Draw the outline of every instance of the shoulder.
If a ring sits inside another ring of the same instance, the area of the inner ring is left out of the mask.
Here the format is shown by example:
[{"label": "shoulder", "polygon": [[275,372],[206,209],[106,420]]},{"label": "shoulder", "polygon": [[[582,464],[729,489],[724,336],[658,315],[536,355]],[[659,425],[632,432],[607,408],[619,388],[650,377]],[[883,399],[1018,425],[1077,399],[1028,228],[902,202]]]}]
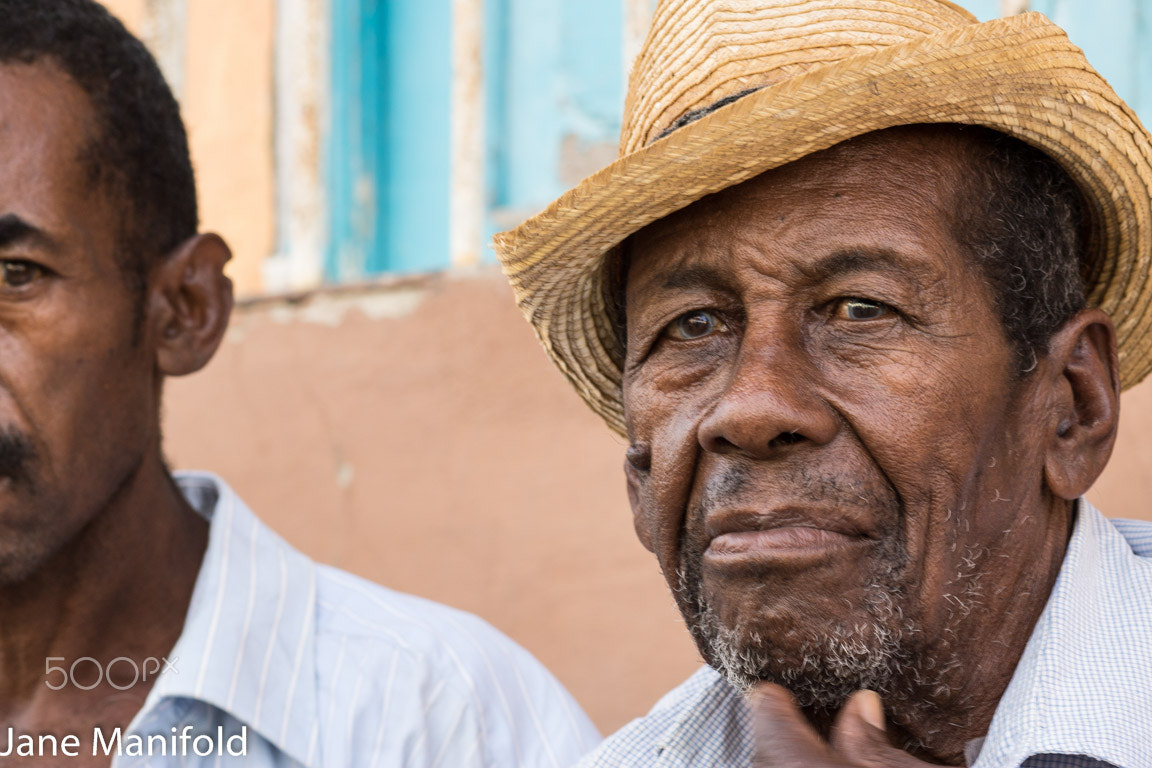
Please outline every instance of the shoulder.
[{"label": "shoulder", "polygon": [[[599,741],[599,735],[563,687],[532,656],[486,622],[470,614],[380,586],[334,568],[314,563],[262,523],[221,479],[205,473],[180,473],[175,478],[190,503],[212,521],[209,545],[181,643],[186,658],[202,658],[200,677],[215,687],[206,700],[230,701],[229,710],[267,726],[261,731],[297,755],[318,755],[324,765],[369,764],[413,766],[450,765],[460,768],[570,765]],[[236,663],[220,664],[216,659],[233,653]],[[211,672],[234,669],[231,676]],[[193,697],[205,698],[197,687]]]},{"label": "shoulder", "polygon": [[345,642],[367,641],[386,656],[398,651],[409,661],[449,670],[468,678],[485,673],[502,673],[506,675],[535,675],[544,670],[532,656],[488,623],[472,614],[423,598],[392,590],[330,566],[317,565],[316,622],[318,637]]},{"label": "shoulder", "polygon": [[[432,601],[391,590],[335,568],[317,565],[316,634],[317,675],[321,680],[321,708],[356,708],[351,717],[365,719],[364,735],[383,726],[382,703],[391,702],[386,726],[394,738],[406,733],[416,741],[406,760],[426,749],[429,763],[439,759],[431,745],[446,749],[463,765],[517,765],[565,768],[598,743],[599,735],[567,691],[533,656],[479,617]],[[468,749],[475,749],[472,760],[462,757]]]},{"label": "shoulder", "polygon": [[606,739],[602,745],[579,764],[579,768],[606,768],[610,766],[659,764],[678,767],[746,764],[752,759],[747,714],[738,693],[712,668],[704,666],[683,683],[660,699],[648,714],[633,721]]},{"label": "shoulder", "polygon": [[1109,520],[1112,525],[1124,538],[1137,556],[1145,558],[1152,558],[1152,522],[1127,519],[1114,518]]}]

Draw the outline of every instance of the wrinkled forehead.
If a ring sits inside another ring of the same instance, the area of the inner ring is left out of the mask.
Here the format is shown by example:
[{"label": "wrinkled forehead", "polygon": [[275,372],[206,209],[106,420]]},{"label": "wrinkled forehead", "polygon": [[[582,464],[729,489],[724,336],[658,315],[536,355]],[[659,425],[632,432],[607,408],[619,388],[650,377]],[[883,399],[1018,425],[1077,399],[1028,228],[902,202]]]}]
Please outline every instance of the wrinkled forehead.
[{"label": "wrinkled forehead", "polygon": [[958,128],[946,126],[910,126],[866,135],[773,170],[708,197],[649,226],[634,235],[624,249],[628,296],[646,289],[649,273],[670,271],[701,263],[723,270],[732,251],[749,250],[772,252],[773,245],[787,240],[791,253],[811,249],[814,259],[835,238],[873,253],[929,252],[940,253],[957,250],[953,234],[958,204],[974,180],[970,168],[978,159],[979,145]]}]

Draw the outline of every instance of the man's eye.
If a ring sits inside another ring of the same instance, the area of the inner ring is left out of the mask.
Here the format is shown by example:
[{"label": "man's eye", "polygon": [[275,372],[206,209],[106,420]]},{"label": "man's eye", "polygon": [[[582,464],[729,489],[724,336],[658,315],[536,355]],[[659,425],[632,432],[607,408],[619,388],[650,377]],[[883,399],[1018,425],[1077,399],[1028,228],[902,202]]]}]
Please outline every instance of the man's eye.
[{"label": "man's eye", "polygon": [[31,262],[15,260],[0,261],[0,273],[2,273],[4,286],[18,288],[26,286],[45,274],[45,269]]},{"label": "man's eye", "polygon": [[675,340],[688,341],[705,337],[714,333],[728,331],[727,326],[717,316],[710,312],[698,310],[686,313],[673,320],[665,331],[665,335]]},{"label": "man's eye", "polygon": [[835,314],[838,318],[855,321],[862,321],[878,319],[891,315],[894,311],[888,306],[879,302],[856,298],[848,298],[839,301],[836,307]]}]

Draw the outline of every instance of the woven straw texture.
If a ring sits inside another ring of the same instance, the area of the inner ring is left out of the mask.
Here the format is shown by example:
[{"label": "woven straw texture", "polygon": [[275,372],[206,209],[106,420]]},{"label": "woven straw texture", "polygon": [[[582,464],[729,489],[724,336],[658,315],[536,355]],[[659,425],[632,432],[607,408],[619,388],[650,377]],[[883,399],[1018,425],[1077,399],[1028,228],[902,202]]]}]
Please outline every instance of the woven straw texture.
[{"label": "woven straw texture", "polygon": [[[911,123],[974,123],[1008,133],[1051,154],[1072,175],[1086,196],[1092,219],[1089,277],[1090,303],[1106,310],[1117,325],[1122,387],[1138,383],[1152,368],[1149,268],[1152,261],[1152,136],[1061,30],[1038,12],[978,24],[965,10],[942,0],[667,0],[657,9],[651,31],[630,77],[619,160],[585,180],[517,229],[497,235],[494,245],[520,305],[549,355],[587,403],[618,433],[624,434],[619,346],[607,296],[606,256],[627,236],[709,194],[863,133]],[[659,139],[681,117],[754,88],[759,89]]]}]

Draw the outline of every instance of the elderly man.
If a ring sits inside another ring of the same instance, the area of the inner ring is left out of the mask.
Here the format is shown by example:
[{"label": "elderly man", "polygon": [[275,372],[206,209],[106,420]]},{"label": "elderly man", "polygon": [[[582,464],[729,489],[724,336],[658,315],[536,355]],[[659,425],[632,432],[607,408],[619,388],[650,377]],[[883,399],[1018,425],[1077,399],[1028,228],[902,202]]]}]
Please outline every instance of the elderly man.
[{"label": "elderly man", "polygon": [[589,756],[587,766],[916,766],[1151,766],[1152,754],[1152,525],[1107,520],[1081,497],[1104,468],[1115,439],[1120,388],[1138,382],[1152,367],[1148,312],[1152,255],[1152,139],[1061,31],[1037,13],[982,24],[944,0],[666,0],[631,77],[620,159],[497,243],[517,297],[550,354],[589,404],[629,441],[625,470],[638,537],[655,556],[708,666]]},{"label": "elderly man", "polygon": [[225,330],[232,304],[231,286],[222,271],[230,253],[220,237],[197,234],[196,196],[187,144],[177,105],[145,47],[91,0],[0,0],[0,458],[0,765],[104,766],[209,764],[235,766],[550,766],[564,768],[595,744],[596,732],[562,688],[525,652],[477,618],[380,588],[312,562],[263,526],[224,483],[209,475],[170,475],[161,456],[159,416],[162,379],[195,371],[210,360]]}]

